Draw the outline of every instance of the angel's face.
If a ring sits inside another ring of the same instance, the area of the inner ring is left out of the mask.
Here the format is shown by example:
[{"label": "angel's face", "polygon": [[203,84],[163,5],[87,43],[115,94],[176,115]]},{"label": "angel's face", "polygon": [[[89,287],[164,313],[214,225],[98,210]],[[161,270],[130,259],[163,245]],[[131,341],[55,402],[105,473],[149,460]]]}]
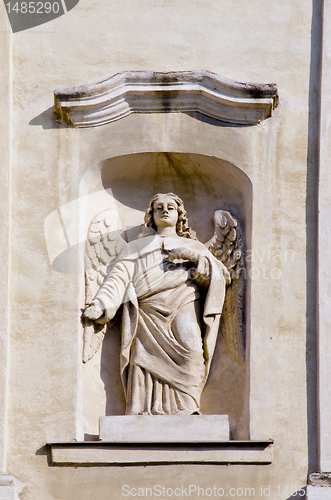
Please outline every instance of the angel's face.
[{"label": "angel's face", "polygon": [[174,199],[164,194],[160,194],[153,204],[153,216],[155,224],[157,228],[170,227],[175,227],[177,223],[178,219],[178,208],[177,204]]}]

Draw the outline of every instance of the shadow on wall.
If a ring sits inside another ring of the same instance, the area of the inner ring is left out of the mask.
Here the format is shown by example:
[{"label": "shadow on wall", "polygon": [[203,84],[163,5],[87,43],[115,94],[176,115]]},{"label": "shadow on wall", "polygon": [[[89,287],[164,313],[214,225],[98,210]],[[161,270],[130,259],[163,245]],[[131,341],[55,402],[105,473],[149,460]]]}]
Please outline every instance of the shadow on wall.
[{"label": "shadow on wall", "polygon": [[197,120],[212,126],[218,127],[237,128],[242,128],[251,127],[251,124],[234,124],[227,122],[222,121],[202,114],[199,112],[186,112],[185,114]]},{"label": "shadow on wall", "polygon": [[317,336],[317,313],[316,309],[317,303],[317,250],[316,241],[318,241],[318,186],[319,144],[320,132],[319,128],[320,118],[321,57],[322,52],[323,20],[322,16],[323,8],[323,0],[314,0],[311,29],[311,48],[309,94],[308,148],[307,159],[306,230],[307,252],[306,264],[307,282],[306,295],[307,299],[306,308],[307,312],[306,351],[306,371],[308,439],[308,473],[319,470],[318,457],[318,374],[318,364],[317,355],[318,351]]},{"label": "shadow on wall", "polygon": [[[29,125],[34,126],[41,126],[45,130],[49,129],[64,128],[75,128],[69,124],[62,121],[57,118],[54,112],[54,108],[53,106],[38,115],[29,122]],[[233,124],[212,118],[205,115],[199,112],[187,112],[186,115],[196,120],[209,125],[217,127],[236,128],[244,128],[252,126],[243,124],[244,125]]]},{"label": "shadow on wall", "polygon": [[[213,228],[212,217],[215,210],[222,209],[230,210],[234,215],[246,225],[250,223],[251,203],[251,183],[247,176],[238,168],[230,163],[216,158],[193,154],[163,152],[161,153],[143,153],[120,156],[99,163],[101,184],[95,188],[108,190],[120,205],[123,214],[122,227],[130,227],[130,208],[139,211],[143,214],[149,201],[154,194],[161,192],[173,192],[183,199],[188,216],[189,224],[196,233],[199,240],[203,242],[208,240],[213,234]],[[246,232],[248,239],[251,235]]]},{"label": "shadow on wall", "polygon": [[29,125],[34,126],[41,126],[44,130],[64,128],[69,128],[71,127],[67,124],[58,120],[54,112],[54,109],[55,108],[51,107],[46,110],[34,118],[29,122]]},{"label": "shadow on wall", "polygon": [[286,499],[287,500],[298,500],[300,498],[306,499],[306,487],[304,487],[294,492],[293,492],[291,496]]}]

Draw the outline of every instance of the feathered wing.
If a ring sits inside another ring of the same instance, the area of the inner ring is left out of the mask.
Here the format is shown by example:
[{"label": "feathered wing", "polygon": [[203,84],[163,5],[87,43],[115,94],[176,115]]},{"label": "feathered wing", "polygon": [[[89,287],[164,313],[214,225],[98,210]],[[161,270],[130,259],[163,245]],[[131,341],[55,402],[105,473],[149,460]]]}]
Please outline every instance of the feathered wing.
[{"label": "feathered wing", "polygon": [[213,237],[205,244],[214,256],[223,263],[230,273],[231,279],[231,283],[227,288],[222,315],[221,326],[221,330],[226,339],[230,350],[239,360],[244,361],[245,357],[245,273],[246,275],[244,254],[245,250],[244,235],[239,221],[234,218],[230,212],[223,210],[219,210],[214,213],[213,217],[215,229]]},{"label": "feathered wing", "polygon": [[[85,303],[87,307],[90,304],[104,282],[114,264],[114,262],[126,243],[121,237],[117,229],[117,212],[111,209],[107,209],[98,214],[91,222],[89,227],[84,256],[85,266]],[[92,358],[99,348],[109,325],[102,325],[84,318],[83,360],[85,362]]]}]

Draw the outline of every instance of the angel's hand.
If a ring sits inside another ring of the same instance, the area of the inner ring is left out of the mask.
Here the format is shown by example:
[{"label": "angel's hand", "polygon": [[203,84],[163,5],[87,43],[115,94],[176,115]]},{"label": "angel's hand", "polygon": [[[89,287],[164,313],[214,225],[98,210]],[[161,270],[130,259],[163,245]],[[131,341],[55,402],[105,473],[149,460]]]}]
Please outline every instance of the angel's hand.
[{"label": "angel's hand", "polygon": [[173,262],[175,260],[188,260],[194,263],[197,263],[199,259],[199,254],[196,252],[191,250],[184,247],[179,247],[181,248],[176,248],[171,250],[168,255],[168,257],[169,261]]},{"label": "angel's hand", "polygon": [[84,313],[84,317],[85,317],[91,320],[96,320],[102,316],[104,312],[102,305],[99,301],[95,301],[90,304],[87,308]]}]

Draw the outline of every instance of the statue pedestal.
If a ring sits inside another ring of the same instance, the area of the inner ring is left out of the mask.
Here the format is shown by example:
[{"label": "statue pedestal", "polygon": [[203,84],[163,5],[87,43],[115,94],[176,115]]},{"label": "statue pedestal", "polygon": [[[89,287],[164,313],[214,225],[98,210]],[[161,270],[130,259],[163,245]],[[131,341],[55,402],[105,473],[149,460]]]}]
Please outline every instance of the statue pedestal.
[{"label": "statue pedestal", "polygon": [[133,415],[135,416],[128,415],[124,416],[109,416],[100,418],[100,440],[113,443],[163,443],[167,442],[172,443],[206,443],[226,441],[230,440],[229,431],[229,420],[227,415]]}]

